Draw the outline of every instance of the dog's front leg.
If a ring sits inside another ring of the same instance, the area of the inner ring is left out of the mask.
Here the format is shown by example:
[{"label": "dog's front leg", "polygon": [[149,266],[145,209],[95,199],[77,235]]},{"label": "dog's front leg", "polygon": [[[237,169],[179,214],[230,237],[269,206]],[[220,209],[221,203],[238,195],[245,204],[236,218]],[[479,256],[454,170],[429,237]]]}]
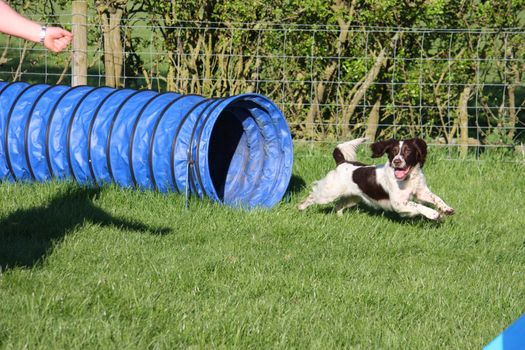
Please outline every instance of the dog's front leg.
[{"label": "dog's front leg", "polygon": [[313,193],[310,193],[306,199],[301,202],[298,206],[298,208],[300,211],[304,211],[306,209],[310,206],[314,204],[315,204],[315,199]]},{"label": "dog's front leg", "polygon": [[454,209],[446,204],[440,197],[431,192],[429,188],[425,187],[417,191],[416,196],[418,200],[432,204],[441,212],[447,215],[451,215],[454,214]]},{"label": "dog's front leg", "polygon": [[404,202],[393,202],[392,204],[395,211],[404,216],[412,217],[418,215],[422,215],[429,219],[434,220],[438,220],[440,217],[440,213],[433,209],[412,201],[406,201]]}]

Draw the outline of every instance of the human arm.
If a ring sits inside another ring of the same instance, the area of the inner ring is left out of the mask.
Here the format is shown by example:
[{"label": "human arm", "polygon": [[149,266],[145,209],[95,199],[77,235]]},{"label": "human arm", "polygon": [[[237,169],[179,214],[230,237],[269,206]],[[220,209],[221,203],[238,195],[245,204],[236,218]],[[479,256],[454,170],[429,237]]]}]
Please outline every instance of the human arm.
[{"label": "human arm", "polygon": [[[4,1],[0,0],[0,14],[2,18],[0,22],[0,32],[34,42],[40,42],[41,38],[42,26],[35,22],[22,16],[19,14],[7,4]],[[65,49],[69,44],[72,38],[72,34],[64,29],[57,27],[46,27],[44,35],[45,33],[43,44],[46,48],[54,52],[59,52]]]}]

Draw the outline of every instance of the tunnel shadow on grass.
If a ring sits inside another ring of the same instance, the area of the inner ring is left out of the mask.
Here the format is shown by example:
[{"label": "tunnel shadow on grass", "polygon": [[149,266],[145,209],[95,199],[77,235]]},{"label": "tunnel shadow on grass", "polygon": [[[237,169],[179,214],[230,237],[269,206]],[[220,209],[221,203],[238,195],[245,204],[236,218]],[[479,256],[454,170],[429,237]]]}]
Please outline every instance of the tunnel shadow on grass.
[{"label": "tunnel shadow on grass", "polygon": [[299,175],[292,174],[291,178],[286,191],[283,197],[283,202],[288,203],[292,202],[292,197],[304,190],[306,184],[302,177],[298,176]]},{"label": "tunnel shadow on grass", "polygon": [[81,187],[72,185],[41,206],[17,210],[0,219],[0,270],[4,271],[16,267],[31,267],[37,264],[50,254],[54,245],[62,241],[65,236],[77,227],[87,222],[103,226],[109,226],[124,230],[161,235],[169,233],[171,230],[167,228],[154,228],[143,224],[112,216],[102,209],[94,205],[93,200],[99,193],[101,189]]},{"label": "tunnel shadow on grass", "polygon": [[286,193],[289,194],[296,194],[300,192],[305,188],[306,184],[303,178],[294,174],[292,174]]}]

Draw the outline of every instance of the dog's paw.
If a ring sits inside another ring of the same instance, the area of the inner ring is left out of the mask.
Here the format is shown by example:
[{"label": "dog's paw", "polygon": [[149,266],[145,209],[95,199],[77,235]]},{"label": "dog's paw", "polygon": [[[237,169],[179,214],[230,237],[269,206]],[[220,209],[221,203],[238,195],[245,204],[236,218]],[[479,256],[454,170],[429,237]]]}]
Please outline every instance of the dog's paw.
[{"label": "dog's paw", "polygon": [[447,206],[448,207],[444,207],[440,209],[443,214],[447,216],[450,216],[454,214],[455,212],[456,211],[452,208]]},{"label": "dog's paw", "polygon": [[430,211],[425,215],[428,219],[436,221],[441,219],[442,218],[441,214],[437,211],[433,210]]}]

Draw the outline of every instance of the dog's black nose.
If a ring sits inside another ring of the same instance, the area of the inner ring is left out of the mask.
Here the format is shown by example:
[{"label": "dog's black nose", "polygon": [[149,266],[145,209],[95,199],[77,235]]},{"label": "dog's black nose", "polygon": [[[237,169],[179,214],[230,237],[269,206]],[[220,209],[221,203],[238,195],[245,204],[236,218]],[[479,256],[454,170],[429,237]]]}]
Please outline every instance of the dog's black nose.
[{"label": "dog's black nose", "polygon": [[403,163],[402,162],[399,158],[397,158],[392,161],[392,162],[395,167],[399,166]]}]

